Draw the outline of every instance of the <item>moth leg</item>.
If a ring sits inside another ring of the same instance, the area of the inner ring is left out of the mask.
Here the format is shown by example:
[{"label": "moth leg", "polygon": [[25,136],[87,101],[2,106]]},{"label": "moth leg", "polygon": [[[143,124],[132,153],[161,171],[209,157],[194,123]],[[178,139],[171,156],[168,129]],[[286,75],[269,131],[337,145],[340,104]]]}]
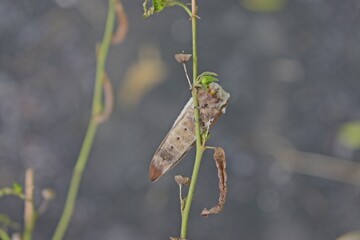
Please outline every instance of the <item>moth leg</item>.
[{"label": "moth leg", "polygon": [[202,135],[202,145],[204,146],[207,139],[208,139],[209,135],[209,130],[214,120],[214,118],[212,118],[208,120],[205,124],[204,129],[205,127],[204,131],[205,130]]},{"label": "moth leg", "polygon": [[207,108],[208,106],[208,104],[206,103],[201,105],[196,107],[192,106],[192,109],[196,109],[195,108],[200,110],[203,109]]}]

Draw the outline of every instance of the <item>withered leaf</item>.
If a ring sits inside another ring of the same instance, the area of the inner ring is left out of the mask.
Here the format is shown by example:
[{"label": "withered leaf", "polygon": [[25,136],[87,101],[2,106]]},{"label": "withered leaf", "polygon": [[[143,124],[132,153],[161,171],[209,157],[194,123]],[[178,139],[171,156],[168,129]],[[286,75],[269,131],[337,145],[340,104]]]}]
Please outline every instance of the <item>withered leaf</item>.
[{"label": "withered leaf", "polygon": [[175,178],[176,183],[179,185],[185,185],[185,186],[189,185],[191,181],[190,182],[190,178],[181,176],[182,175],[176,175]]},{"label": "withered leaf", "polygon": [[120,1],[121,0],[117,0],[119,1],[116,1],[115,6],[116,16],[117,14],[118,25],[116,30],[112,38],[112,44],[118,44],[123,42],[127,34],[128,30],[128,21],[126,13],[122,4]]},{"label": "withered leaf", "polygon": [[181,63],[185,63],[189,61],[192,56],[191,54],[179,53],[177,54],[175,54],[175,58],[177,62]]},{"label": "withered leaf", "polygon": [[218,147],[214,149],[214,154],[213,156],[216,163],[216,166],[218,170],[219,185],[220,193],[218,202],[215,206],[208,210],[208,209],[204,208],[201,214],[202,216],[206,217],[211,214],[217,214],[221,212],[226,201],[227,191],[227,183],[226,162],[225,153],[223,149],[224,148]]},{"label": "withered leaf", "polygon": [[96,117],[96,121],[99,125],[107,120],[108,120],[111,115],[113,110],[114,100],[113,88],[111,82],[108,77],[106,73],[104,73],[103,82],[104,102],[104,108],[102,112],[97,116]]}]

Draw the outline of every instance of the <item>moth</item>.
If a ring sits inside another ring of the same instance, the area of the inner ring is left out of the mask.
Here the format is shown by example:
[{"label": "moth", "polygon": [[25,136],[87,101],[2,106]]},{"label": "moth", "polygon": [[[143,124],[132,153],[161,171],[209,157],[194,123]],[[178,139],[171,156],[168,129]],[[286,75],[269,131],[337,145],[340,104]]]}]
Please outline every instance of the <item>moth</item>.
[{"label": "moth", "polygon": [[[164,139],[156,151],[152,159],[149,170],[149,177],[151,181],[156,181],[179,162],[193,146],[196,140],[195,129],[194,109],[193,104],[193,99],[190,98]],[[230,94],[223,89],[219,84],[213,82],[209,84],[208,88],[203,87],[198,90],[198,95],[200,114],[200,121],[201,129],[204,130],[211,127],[216,121],[225,111],[230,95]]]}]

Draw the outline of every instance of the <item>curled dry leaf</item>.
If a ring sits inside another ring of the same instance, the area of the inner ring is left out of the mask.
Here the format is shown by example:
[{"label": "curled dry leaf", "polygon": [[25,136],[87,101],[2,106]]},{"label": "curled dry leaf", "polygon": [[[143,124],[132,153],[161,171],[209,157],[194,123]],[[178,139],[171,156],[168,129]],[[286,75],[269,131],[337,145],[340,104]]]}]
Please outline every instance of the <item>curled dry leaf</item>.
[{"label": "curled dry leaf", "polygon": [[106,73],[104,73],[103,81],[104,101],[104,110],[97,116],[96,117],[96,122],[99,124],[104,122],[110,117],[113,110],[114,100],[113,88],[111,82],[108,77]]},{"label": "curled dry leaf", "polygon": [[176,175],[175,178],[176,183],[179,185],[186,185],[186,186],[190,185],[190,178],[181,176],[182,175]]},{"label": "curled dry leaf", "polygon": [[117,0],[115,4],[115,9],[118,21],[118,25],[116,30],[112,38],[112,44],[119,44],[123,42],[127,34],[128,30],[128,21],[127,16],[124,10],[124,8],[120,0]]},{"label": "curled dry leaf", "polygon": [[54,199],[56,195],[56,193],[53,189],[49,188],[46,188],[42,190],[41,193],[42,196],[44,200],[50,201]]},{"label": "curled dry leaf", "polygon": [[215,147],[214,158],[218,171],[219,185],[220,193],[219,197],[218,204],[213,207],[209,210],[205,208],[202,212],[201,215],[205,217],[206,217],[211,214],[217,214],[221,212],[226,201],[227,191],[227,183],[226,162],[225,153],[223,149],[224,148],[218,147],[216,149]]},{"label": "curled dry leaf", "polygon": [[179,53],[177,54],[175,54],[175,58],[177,62],[181,63],[185,63],[189,61],[192,56],[191,54]]}]

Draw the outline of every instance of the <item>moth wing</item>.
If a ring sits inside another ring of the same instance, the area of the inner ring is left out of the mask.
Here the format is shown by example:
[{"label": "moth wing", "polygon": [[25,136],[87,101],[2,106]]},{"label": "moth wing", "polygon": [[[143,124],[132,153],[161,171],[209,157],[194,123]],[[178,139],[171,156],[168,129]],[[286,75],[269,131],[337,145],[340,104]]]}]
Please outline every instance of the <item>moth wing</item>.
[{"label": "moth wing", "polygon": [[171,163],[160,158],[159,153],[163,148],[164,150],[164,145],[167,141],[168,143],[169,136],[180,122],[182,121],[191,107],[192,109],[193,101],[191,97],[184,107],[172,126],[171,128],[161,143],[155,153],[150,165],[149,170],[149,177],[151,181],[155,181],[162,176],[169,170],[175,166],[185,155],[191,148],[193,144],[193,143],[189,144],[189,146],[185,149],[184,150],[181,156],[176,159],[172,159]]}]

